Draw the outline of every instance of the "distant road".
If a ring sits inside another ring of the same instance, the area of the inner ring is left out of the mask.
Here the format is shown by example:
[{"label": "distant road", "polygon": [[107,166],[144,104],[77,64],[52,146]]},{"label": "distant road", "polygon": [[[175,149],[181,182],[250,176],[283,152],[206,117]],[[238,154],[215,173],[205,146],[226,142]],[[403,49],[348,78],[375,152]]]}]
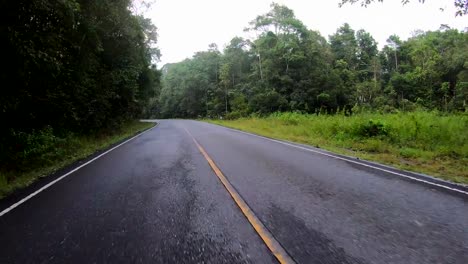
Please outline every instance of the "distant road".
[{"label": "distant road", "polygon": [[[274,249],[283,250],[290,259],[299,263],[468,263],[468,194],[416,181],[381,170],[310,151],[303,147],[288,145],[203,122],[180,120],[161,120],[158,126],[97,159],[54,184],[0,217],[0,263],[276,263],[279,255]],[[218,177],[225,177],[234,194],[228,191]],[[19,201],[21,197],[4,205],[0,211]],[[239,207],[236,196],[246,204]]]}]

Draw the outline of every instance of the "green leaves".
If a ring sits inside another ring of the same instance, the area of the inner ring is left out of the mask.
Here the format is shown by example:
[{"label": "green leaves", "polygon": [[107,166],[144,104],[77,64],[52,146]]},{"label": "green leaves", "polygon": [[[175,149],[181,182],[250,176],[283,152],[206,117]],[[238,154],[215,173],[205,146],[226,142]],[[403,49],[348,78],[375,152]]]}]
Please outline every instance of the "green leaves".
[{"label": "green leaves", "polygon": [[[0,63],[0,79],[2,86],[0,119],[5,127],[10,129],[0,131],[0,154],[7,150],[16,158],[21,153],[33,153],[41,150],[60,135],[65,135],[69,133],[86,134],[109,128],[118,128],[125,120],[139,116],[152,96],[158,96],[160,75],[155,67],[151,67],[152,60],[157,60],[159,53],[156,46],[157,37],[156,29],[149,20],[133,15],[129,10],[129,0],[98,0],[94,1],[76,0],[20,0],[16,1],[2,1],[1,8],[4,22],[0,28],[0,39],[4,46]],[[20,142],[27,138],[29,143],[16,147],[15,142]]]},{"label": "green leaves", "polygon": [[235,36],[221,53],[216,46],[210,46],[208,51],[198,52],[193,58],[167,67],[161,99],[162,117],[186,117],[237,118],[252,114],[264,115],[277,111],[297,111],[307,113],[335,113],[339,108],[350,114],[352,108],[389,112],[401,110],[409,111],[423,107],[448,111],[460,111],[466,108],[466,96],[464,82],[468,82],[468,33],[446,28],[433,32],[423,32],[403,42],[396,34],[389,37],[386,46],[379,52],[375,38],[362,29],[356,31],[348,24],[343,25],[327,40],[317,32],[307,29],[288,7],[273,3],[270,11],[251,21],[248,29],[257,33],[257,38],[246,40]]},{"label": "green leaves", "polygon": [[[454,0],[454,4],[456,11],[455,15],[458,16],[462,16],[468,14],[468,0]],[[353,4],[354,4],[358,2],[362,5],[360,6],[366,7],[372,3],[376,1],[374,0],[341,0],[340,4],[339,2],[339,8],[348,3]],[[411,1],[409,0],[400,0],[403,5],[408,3]],[[419,0],[420,3],[424,3],[426,1],[424,0]],[[383,2],[383,0],[377,0],[377,2]],[[442,6],[440,9],[443,10]]]}]

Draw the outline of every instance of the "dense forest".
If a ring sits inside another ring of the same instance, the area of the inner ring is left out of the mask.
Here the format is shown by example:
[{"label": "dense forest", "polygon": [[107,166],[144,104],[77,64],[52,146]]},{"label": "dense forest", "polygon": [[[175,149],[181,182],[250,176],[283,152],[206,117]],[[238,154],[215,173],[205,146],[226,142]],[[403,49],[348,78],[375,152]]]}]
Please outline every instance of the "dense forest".
[{"label": "dense forest", "polygon": [[151,100],[151,112],[153,116],[170,117],[189,117],[234,118],[255,114],[263,115],[279,111],[295,111],[305,113],[335,113],[339,111],[350,114],[358,108],[384,112],[409,111],[416,109],[437,109],[441,111],[466,111],[468,95],[468,33],[444,26],[436,31],[425,32],[415,31],[412,37],[404,41],[399,36],[391,35],[382,49],[378,50],[378,42],[365,30],[353,30],[349,24],[342,25],[334,34],[326,38],[316,31],[308,29],[294,14],[292,10],[285,6],[273,3],[269,12],[254,18],[245,30],[256,37],[252,39],[234,37],[222,51],[213,43],[207,51],[197,52],[194,56],[179,63],[168,64],[163,67],[162,89],[159,100]]},{"label": "dense forest", "polygon": [[[156,48],[157,29],[150,20],[140,15],[132,0],[18,0],[1,2],[2,22],[0,26],[0,39],[3,44],[0,71],[2,90],[0,97],[0,119],[3,128],[0,132],[0,183],[10,181],[23,170],[35,171],[37,166],[56,165],[62,158],[69,163],[104,146],[103,143],[76,156],[77,150],[90,143],[86,136],[98,138],[103,134],[123,128],[126,122],[142,117],[224,118],[231,119],[252,115],[267,115],[274,112],[321,113],[333,114],[339,111],[348,116],[361,109],[386,113],[419,109],[435,109],[447,112],[466,112],[468,96],[468,33],[444,26],[437,31],[425,32],[416,31],[407,41],[391,35],[381,50],[374,39],[366,30],[353,30],[349,24],[342,25],[334,34],[326,38],[317,31],[309,29],[285,6],[273,3],[270,11],[253,19],[245,29],[253,38],[234,37],[221,51],[214,43],[205,51],[198,52],[191,58],[178,63],[164,65],[160,71],[155,67],[161,52]],[[454,1],[460,15],[466,14],[467,1]]]},{"label": "dense forest", "polygon": [[150,98],[158,96],[160,73],[153,64],[159,57],[159,51],[155,46],[157,38],[156,28],[150,21],[132,12],[132,2],[128,0],[17,0],[1,2],[2,21],[0,28],[0,36],[2,45],[0,67],[0,81],[2,86],[0,119],[3,127],[0,137],[0,158],[2,162],[2,169],[14,170],[22,166],[22,161],[27,161],[43,152],[50,153],[49,147],[55,142],[71,134],[80,135],[101,133],[100,131],[119,128],[126,121],[141,116]]}]

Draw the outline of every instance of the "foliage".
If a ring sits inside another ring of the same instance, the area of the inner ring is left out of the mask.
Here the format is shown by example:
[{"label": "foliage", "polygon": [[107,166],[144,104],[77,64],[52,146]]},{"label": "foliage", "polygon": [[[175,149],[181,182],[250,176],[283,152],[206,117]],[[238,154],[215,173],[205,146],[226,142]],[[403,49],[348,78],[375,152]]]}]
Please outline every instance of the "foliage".
[{"label": "foliage", "polygon": [[[19,0],[17,1],[1,1],[2,22],[0,29],[0,39],[3,45],[0,64],[0,81],[2,85],[2,93],[0,97],[0,119],[4,128],[0,132],[0,158],[2,162],[0,169],[18,170],[22,165],[36,163],[35,159],[43,155],[60,155],[60,148],[51,148],[67,141],[69,135],[87,135],[108,129],[116,129],[129,120],[151,111],[147,106],[151,98],[159,95],[160,72],[151,64],[159,58],[159,51],[156,47],[157,35],[156,27],[149,20],[131,13],[130,8],[131,0],[99,0],[95,1],[75,0]],[[157,108],[152,104],[151,109]]]},{"label": "foliage", "polygon": [[[454,0],[454,5],[456,9],[456,16],[460,16],[468,14],[468,0]],[[373,2],[375,2],[375,0],[342,0],[340,4],[339,5],[340,7],[344,5],[345,4],[349,3],[353,4],[357,2],[360,2],[361,6],[366,7]],[[410,2],[410,0],[401,0],[402,4],[406,4]],[[419,0],[419,2],[423,3],[426,1],[424,0]],[[383,0],[376,0],[379,2],[383,2]]]},{"label": "foliage", "polygon": [[367,138],[372,137],[382,136],[383,137],[387,136],[389,133],[390,127],[383,122],[379,120],[376,121],[372,120],[368,120],[370,121],[360,124],[356,129],[356,135]]},{"label": "foliage", "polygon": [[361,29],[356,31],[347,23],[338,28],[328,41],[317,32],[309,29],[295,17],[293,11],[285,6],[273,3],[270,11],[253,19],[245,30],[255,33],[257,37],[253,39],[233,38],[221,53],[213,44],[209,50],[197,53],[190,59],[163,67],[163,84],[159,105],[160,117],[205,117],[230,119],[256,114],[264,116],[277,111],[293,111],[307,113],[335,113],[340,108],[351,114],[353,108],[390,112],[398,110],[411,111],[418,109],[434,109],[447,112],[462,112],[467,110],[468,54],[468,33],[446,28],[436,31],[420,32],[404,42],[396,35],[389,36],[386,45],[379,52],[377,43],[371,34]]}]

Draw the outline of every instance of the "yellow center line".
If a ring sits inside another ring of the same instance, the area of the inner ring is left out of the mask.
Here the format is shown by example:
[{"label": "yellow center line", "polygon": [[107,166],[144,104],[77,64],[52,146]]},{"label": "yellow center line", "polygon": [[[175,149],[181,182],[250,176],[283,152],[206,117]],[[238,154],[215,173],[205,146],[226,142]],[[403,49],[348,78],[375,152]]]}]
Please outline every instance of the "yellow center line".
[{"label": "yellow center line", "polygon": [[215,163],[203,148],[189,131],[185,128],[185,130],[193,140],[195,144],[201,153],[205,158],[214,172],[217,176],[243,213],[258,234],[273,254],[281,264],[285,264],[296,263],[289,255],[286,251],[268,230],[243,199],[227,179]]}]

